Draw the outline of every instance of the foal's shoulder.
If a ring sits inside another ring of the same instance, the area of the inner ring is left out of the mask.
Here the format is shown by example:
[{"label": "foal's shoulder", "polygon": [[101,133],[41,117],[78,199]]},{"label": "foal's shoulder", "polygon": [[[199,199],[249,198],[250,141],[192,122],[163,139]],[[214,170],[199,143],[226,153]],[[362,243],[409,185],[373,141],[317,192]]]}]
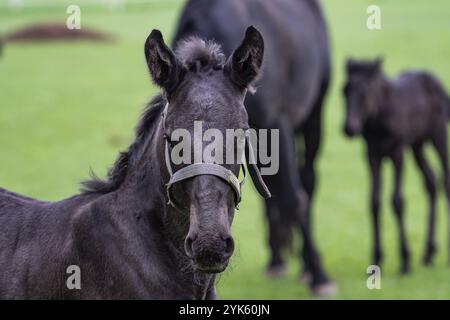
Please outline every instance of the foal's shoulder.
[{"label": "foal's shoulder", "polygon": [[87,196],[81,196],[73,198],[74,206],[70,211],[72,212],[71,221],[73,228],[82,234],[88,232],[92,229],[95,229],[97,233],[102,229],[106,228],[112,224],[114,219],[112,212],[114,211],[115,203],[113,200],[114,196],[113,194],[105,194],[107,195]]}]

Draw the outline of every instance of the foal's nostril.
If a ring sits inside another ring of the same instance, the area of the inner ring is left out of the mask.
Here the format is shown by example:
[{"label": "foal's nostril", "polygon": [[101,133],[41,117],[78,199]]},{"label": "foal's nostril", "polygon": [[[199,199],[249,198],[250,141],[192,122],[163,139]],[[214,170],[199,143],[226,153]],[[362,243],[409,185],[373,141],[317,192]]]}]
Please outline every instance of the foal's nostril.
[{"label": "foal's nostril", "polygon": [[225,252],[224,252],[227,257],[231,256],[234,250],[234,241],[232,237],[231,236],[227,236],[224,238],[225,244]]}]

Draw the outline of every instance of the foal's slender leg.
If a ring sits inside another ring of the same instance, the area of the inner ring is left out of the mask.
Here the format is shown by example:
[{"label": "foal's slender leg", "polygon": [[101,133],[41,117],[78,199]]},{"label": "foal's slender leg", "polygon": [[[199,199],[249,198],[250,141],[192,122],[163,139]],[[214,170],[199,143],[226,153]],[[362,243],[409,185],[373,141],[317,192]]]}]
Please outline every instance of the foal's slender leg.
[{"label": "foal's slender leg", "polygon": [[407,240],[404,219],[404,201],[402,189],[403,167],[403,147],[397,147],[394,151],[392,155],[392,159],[394,166],[395,175],[394,186],[394,191],[392,200],[395,213],[397,218],[400,235],[400,245],[402,260],[401,273],[405,274],[410,271],[410,254],[407,242]]},{"label": "foal's slender leg", "polygon": [[450,172],[448,155],[447,136],[447,132],[446,123],[443,123],[442,125],[436,128],[435,133],[433,139],[433,143],[438,153],[441,163],[443,170],[445,188],[448,207],[448,214],[449,220],[448,225],[449,229],[448,234],[448,260],[450,264]]},{"label": "foal's slender leg", "polygon": [[436,251],[436,236],[435,232],[436,218],[436,183],[434,174],[427,161],[424,155],[423,148],[423,144],[413,145],[413,150],[416,161],[419,167],[423,174],[425,186],[427,190],[429,197],[430,208],[429,211],[429,221],[427,243],[426,250],[423,259],[423,263],[426,265],[431,265],[434,255]]},{"label": "foal's slender leg", "polygon": [[380,266],[382,261],[383,255],[381,246],[380,227],[380,200],[381,178],[380,174],[381,164],[382,157],[369,147],[368,152],[368,158],[371,174],[372,181],[371,200],[371,209],[372,215],[374,243],[373,254],[373,264],[379,266]]}]

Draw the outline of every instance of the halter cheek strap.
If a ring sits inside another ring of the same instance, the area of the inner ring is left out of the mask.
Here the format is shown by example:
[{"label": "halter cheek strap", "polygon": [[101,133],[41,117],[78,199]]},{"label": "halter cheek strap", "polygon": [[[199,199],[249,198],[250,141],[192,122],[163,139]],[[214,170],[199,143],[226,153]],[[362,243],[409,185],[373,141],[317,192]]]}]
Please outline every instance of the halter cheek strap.
[{"label": "halter cheek strap", "polygon": [[[169,142],[165,132],[165,120],[169,104],[167,103],[163,112],[162,117],[165,142],[165,163],[170,177],[169,181],[166,185],[166,195],[167,193],[168,204],[181,211],[184,211],[176,203],[171,193],[172,186],[177,183],[201,175],[213,175],[227,182],[232,188],[235,194],[235,206],[237,207],[241,200],[242,194],[242,189],[246,181],[247,172],[244,164],[241,165],[243,173],[243,180],[239,181],[238,177],[231,171],[220,165],[211,163],[195,163],[187,166],[173,173],[169,149]],[[251,171],[251,175],[255,182],[258,191],[266,198],[270,198],[271,196],[270,192],[265,184],[257,167],[254,163],[254,161],[250,161]],[[253,157],[253,152],[250,143],[250,139],[245,139],[248,145],[250,157]]]}]

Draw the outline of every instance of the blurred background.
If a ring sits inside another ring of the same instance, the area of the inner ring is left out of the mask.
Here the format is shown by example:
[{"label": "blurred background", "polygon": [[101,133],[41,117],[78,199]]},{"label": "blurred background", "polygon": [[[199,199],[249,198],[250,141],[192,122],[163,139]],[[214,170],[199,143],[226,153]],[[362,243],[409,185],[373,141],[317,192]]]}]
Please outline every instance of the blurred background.
[{"label": "blurred background", "polygon": [[[0,185],[10,190],[45,200],[58,200],[77,193],[80,181],[87,178],[90,168],[102,176],[114,161],[119,150],[125,149],[133,137],[133,129],[145,104],[157,91],[150,81],[143,53],[144,42],[151,29],[159,28],[170,42],[184,1],[180,0],[126,1],[0,0],[0,36],[34,23],[65,22],[69,15],[65,12],[69,5],[75,4],[81,7],[81,25],[113,35],[115,41],[101,42],[90,41],[41,43],[6,43],[0,58]],[[390,163],[384,172],[382,219],[383,242],[386,257],[382,275],[382,290],[368,290],[366,268],[370,265],[371,239],[371,223],[369,211],[369,182],[362,139],[347,141],[342,132],[344,117],[344,102],[341,92],[343,86],[345,59],[350,56],[358,58],[372,58],[381,55],[385,58],[384,71],[392,77],[403,69],[426,69],[435,73],[450,90],[450,2],[446,0],[425,1],[421,0],[323,0],[322,4],[327,18],[332,43],[333,73],[332,85],[325,108],[325,138],[318,164],[319,182],[314,212],[315,236],[322,254],[326,268],[339,287],[338,299],[450,299],[450,269],[447,252],[447,226],[449,220],[443,194],[439,192],[438,211],[438,239],[439,249],[435,265],[429,268],[422,267],[420,260],[424,248],[428,208],[420,174],[408,152],[405,179],[406,223],[413,259],[413,273],[405,278],[398,274],[399,261],[397,231],[390,203],[392,173]],[[264,273],[268,255],[265,220],[261,202],[251,185],[247,184],[243,202],[233,225],[237,248],[231,267],[220,277],[218,285],[219,297],[226,299],[300,299],[311,298],[308,288],[298,282],[299,261],[291,257],[288,276],[281,279],[269,279]],[[382,29],[370,31],[366,28],[367,7],[374,3],[381,7]],[[434,152],[429,148],[428,153],[440,182],[442,175]]]}]

